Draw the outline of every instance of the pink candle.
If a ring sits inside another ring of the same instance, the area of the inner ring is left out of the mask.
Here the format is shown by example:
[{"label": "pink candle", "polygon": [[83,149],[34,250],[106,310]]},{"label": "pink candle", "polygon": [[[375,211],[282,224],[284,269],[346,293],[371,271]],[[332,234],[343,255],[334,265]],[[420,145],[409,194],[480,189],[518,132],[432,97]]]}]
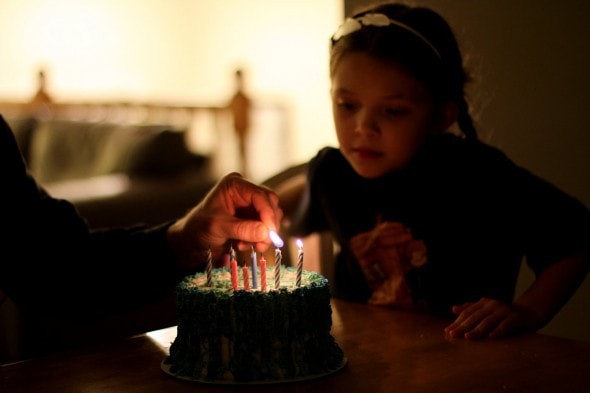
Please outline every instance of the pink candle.
[{"label": "pink candle", "polygon": [[243,276],[244,290],[248,290],[250,289],[249,282],[249,270],[247,266],[245,265],[244,265],[242,270],[243,272]]},{"label": "pink candle", "polygon": [[237,261],[234,259],[232,259],[230,265],[231,263],[231,280],[233,288],[234,291],[239,289],[238,288],[238,274]]},{"label": "pink candle", "polygon": [[263,256],[261,256],[260,261],[260,273],[261,277],[260,279],[261,291],[266,291],[267,280],[266,277],[266,261]]}]

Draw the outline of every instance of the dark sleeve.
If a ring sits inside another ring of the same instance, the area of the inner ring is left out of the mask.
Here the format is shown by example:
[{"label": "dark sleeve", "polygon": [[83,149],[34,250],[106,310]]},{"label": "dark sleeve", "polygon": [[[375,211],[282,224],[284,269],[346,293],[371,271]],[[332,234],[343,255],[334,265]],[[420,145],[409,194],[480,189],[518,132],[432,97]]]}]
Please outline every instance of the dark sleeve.
[{"label": "dark sleeve", "polygon": [[492,200],[505,208],[498,215],[505,215],[506,219],[503,231],[514,234],[518,243],[522,245],[522,251],[526,258],[527,264],[538,274],[550,265],[587,250],[590,243],[590,211],[581,201],[561,190],[557,186],[512,162],[504,153],[495,149],[484,148],[476,151],[478,158],[485,157],[493,164],[487,166],[488,173],[483,177],[499,190]]},{"label": "dark sleeve", "polygon": [[525,251],[527,262],[532,269],[538,273],[551,264],[588,250],[590,243],[590,211],[582,202],[561,190],[553,184],[534,175],[523,169],[521,169],[514,179],[520,192],[521,220],[521,225],[525,226]]},{"label": "dark sleeve", "polygon": [[168,225],[152,228],[144,227],[124,228],[92,232],[71,203],[51,197],[38,185],[28,172],[12,133],[4,119],[0,117],[0,168],[3,184],[0,212],[2,229],[2,246],[0,250],[0,288],[21,307],[28,310],[49,310],[56,313],[83,313],[98,314],[114,312],[154,300],[171,290],[180,276],[174,258],[166,243],[166,230]]},{"label": "dark sleeve", "polygon": [[309,161],[307,176],[307,182],[303,196],[296,210],[289,228],[290,232],[293,236],[306,236],[312,233],[328,229],[326,218],[320,205],[321,183],[321,174],[324,170],[326,158],[328,152],[331,148],[324,148],[313,158]]}]

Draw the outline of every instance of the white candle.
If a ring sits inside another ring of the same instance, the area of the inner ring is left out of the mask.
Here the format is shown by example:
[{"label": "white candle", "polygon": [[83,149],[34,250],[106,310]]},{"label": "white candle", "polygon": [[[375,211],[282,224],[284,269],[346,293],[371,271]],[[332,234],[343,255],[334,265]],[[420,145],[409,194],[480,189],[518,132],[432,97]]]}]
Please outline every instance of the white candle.
[{"label": "white candle", "polygon": [[257,274],[258,269],[257,264],[257,258],[256,253],[253,246],[252,247],[251,257],[252,267],[252,287],[253,289],[257,289],[258,285],[258,279]]}]

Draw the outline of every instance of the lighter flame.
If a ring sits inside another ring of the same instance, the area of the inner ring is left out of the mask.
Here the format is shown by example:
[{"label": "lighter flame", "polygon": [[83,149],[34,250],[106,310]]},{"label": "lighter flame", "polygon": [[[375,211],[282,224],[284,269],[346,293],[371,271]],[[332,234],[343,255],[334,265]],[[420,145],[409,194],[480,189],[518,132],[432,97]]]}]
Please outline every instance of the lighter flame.
[{"label": "lighter flame", "polygon": [[277,249],[283,247],[284,243],[282,239],[280,238],[276,232],[271,230],[269,234],[271,240]]}]

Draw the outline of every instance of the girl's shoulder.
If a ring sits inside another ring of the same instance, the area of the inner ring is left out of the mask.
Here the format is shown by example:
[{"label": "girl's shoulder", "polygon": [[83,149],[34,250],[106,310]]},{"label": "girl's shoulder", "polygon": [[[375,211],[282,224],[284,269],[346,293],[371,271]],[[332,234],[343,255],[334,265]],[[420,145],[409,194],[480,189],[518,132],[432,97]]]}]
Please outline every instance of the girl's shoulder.
[{"label": "girl's shoulder", "polygon": [[344,157],[338,148],[334,147],[327,146],[320,149],[312,159],[311,163],[333,164],[337,164],[340,161],[345,161]]},{"label": "girl's shoulder", "polygon": [[324,147],[318,151],[316,155],[309,161],[308,172],[308,181],[312,184],[319,184],[328,188],[332,185],[336,185],[345,182],[349,182],[358,177],[355,173],[353,169],[337,147]]},{"label": "girl's shoulder", "polygon": [[463,138],[453,134],[446,133],[441,135],[437,138],[435,143],[440,150],[449,151],[464,157],[468,157],[492,159],[508,160],[507,155],[500,149],[478,139],[474,140]]},{"label": "girl's shoulder", "polygon": [[436,138],[432,145],[430,157],[436,164],[440,164],[444,163],[443,167],[453,166],[457,169],[470,170],[488,170],[497,171],[501,169],[508,170],[513,170],[517,168],[512,160],[500,149],[479,140],[470,140],[451,134],[444,134]]},{"label": "girl's shoulder", "polygon": [[351,167],[350,166],[338,148],[332,147],[324,147],[318,151],[316,155],[309,162],[310,173],[329,173],[336,171],[344,170]]}]

